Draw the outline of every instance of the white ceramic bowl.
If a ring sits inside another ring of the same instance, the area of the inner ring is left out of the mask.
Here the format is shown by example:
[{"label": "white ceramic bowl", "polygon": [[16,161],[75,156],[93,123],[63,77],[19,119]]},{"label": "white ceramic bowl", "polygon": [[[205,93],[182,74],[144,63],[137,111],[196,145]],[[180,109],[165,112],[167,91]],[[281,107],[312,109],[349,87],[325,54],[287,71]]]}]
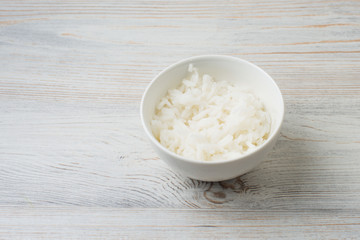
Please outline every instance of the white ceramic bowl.
[{"label": "white ceramic bowl", "polygon": [[[247,61],[229,56],[211,55],[193,57],[183,60],[168,67],[155,77],[148,86],[142,98],[140,111],[143,126],[154,148],[162,160],[164,160],[171,168],[190,178],[207,181],[218,181],[230,179],[241,175],[249,171],[260,163],[272,149],[278,137],[283,120],[284,114],[284,104],[281,92],[276,84],[270,76],[264,71],[255,65]],[[200,74],[206,73],[212,76],[216,79],[223,79],[237,81],[244,86],[252,88],[254,92],[262,101],[269,112],[271,117],[271,132],[268,139],[260,146],[253,151],[234,159],[219,161],[201,161],[185,158],[170,151],[159,143],[152,133],[150,122],[155,111],[155,107],[159,101],[166,93],[168,89],[175,88],[179,85],[182,79],[186,77],[189,64],[192,64],[199,69]]]}]

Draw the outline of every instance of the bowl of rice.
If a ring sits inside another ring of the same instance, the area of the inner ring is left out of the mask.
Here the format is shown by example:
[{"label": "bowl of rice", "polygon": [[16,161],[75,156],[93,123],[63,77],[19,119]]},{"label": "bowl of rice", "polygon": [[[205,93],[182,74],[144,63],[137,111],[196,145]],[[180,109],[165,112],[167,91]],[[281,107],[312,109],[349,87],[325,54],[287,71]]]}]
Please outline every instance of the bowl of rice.
[{"label": "bowl of rice", "polygon": [[284,104],[281,92],[275,82],[267,73],[257,66],[249,62],[236,57],[216,55],[206,55],[193,57],[185,59],[168,67],[157,75],[148,86],[142,98],[140,113],[143,126],[148,137],[156,152],[171,168],[185,176],[198,180],[209,181],[220,181],[230,179],[241,175],[251,170],[263,160],[272,149],[279,135],[284,116]]}]

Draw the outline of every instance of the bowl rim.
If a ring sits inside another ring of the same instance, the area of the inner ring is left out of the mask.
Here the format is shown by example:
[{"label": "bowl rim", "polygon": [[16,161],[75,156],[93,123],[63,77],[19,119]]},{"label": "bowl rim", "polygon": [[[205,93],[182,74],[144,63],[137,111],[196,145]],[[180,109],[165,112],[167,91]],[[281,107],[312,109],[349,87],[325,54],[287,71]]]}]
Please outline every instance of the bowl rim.
[{"label": "bowl rim", "polygon": [[[228,55],[214,55],[202,55],[194,56],[183,59],[168,66],[155,76],[150,82],[147,86],[142,96],[140,107],[140,113],[142,125],[147,135],[150,139],[153,144],[154,144],[163,151],[175,158],[189,163],[204,165],[212,165],[228,163],[240,161],[255,154],[268,145],[278,134],[280,130],[283,123],[284,117],[285,108],[283,96],[278,86],[271,76],[261,68],[249,61],[236,57]],[[160,143],[153,135],[151,129],[148,129],[146,125],[143,112],[144,108],[144,101],[150,89],[153,84],[160,76],[173,69],[185,63],[191,64],[189,62],[196,60],[206,59],[209,58],[214,58],[227,60],[238,61],[250,65],[267,76],[271,81],[279,95],[281,100],[281,117],[280,121],[275,130],[270,136],[263,144],[256,148],[238,157],[224,160],[201,161],[194,159],[184,157],[173,152],[169,150]]]}]

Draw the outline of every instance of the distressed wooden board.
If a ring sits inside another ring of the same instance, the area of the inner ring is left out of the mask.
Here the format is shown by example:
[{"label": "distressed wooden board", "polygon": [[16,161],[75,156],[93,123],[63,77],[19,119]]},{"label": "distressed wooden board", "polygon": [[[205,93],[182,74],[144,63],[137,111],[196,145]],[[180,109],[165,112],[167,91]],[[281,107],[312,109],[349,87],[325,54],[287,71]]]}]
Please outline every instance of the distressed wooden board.
[{"label": "distressed wooden board", "polygon": [[[8,1],[0,0],[0,198],[1,224],[0,238],[36,238],[39,231],[42,237],[69,238],[61,233],[69,225],[53,228],[63,220],[75,225],[74,237],[93,226],[85,222],[94,214],[101,216],[94,223],[107,226],[108,235],[102,230],[89,232],[95,237],[174,237],[174,233],[183,233],[190,229],[185,237],[204,238],[241,237],[236,230],[240,225],[245,238],[348,238],[356,238],[359,229],[360,189],[360,1],[100,1]],[[286,105],[286,116],[279,141],[267,160],[252,171],[236,179],[218,183],[206,183],[185,178],[168,168],[157,156],[151,148],[140,124],[139,111],[140,98],[145,88],[154,76],[166,66],[183,58],[202,54],[228,54],[249,60],[263,68],[275,79],[283,93]],[[193,218],[211,225],[224,226],[205,230],[191,223]],[[114,222],[121,218],[130,218],[130,224],[115,230]],[[64,218],[62,214],[77,215],[74,221]],[[172,229],[160,232],[164,224]],[[154,228],[148,227],[150,223],[158,220]],[[290,221],[294,224],[277,227]],[[141,211],[140,218],[134,218]]]},{"label": "distressed wooden board", "polygon": [[49,208],[25,208],[8,207],[0,211],[0,233],[12,239],[22,239],[31,236],[37,239],[65,239],[74,238],[75,234],[82,239],[226,239],[231,238],[240,239],[277,239],[281,238],[288,239],[357,239],[360,225],[359,212],[342,211],[338,217],[338,211],[321,211],[305,212],[279,211],[275,212],[263,211],[217,210],[200,209],[196,210],[188,209],[160,209],[112,208],[86,208],[82,207],[74,208],[55,207]]}]

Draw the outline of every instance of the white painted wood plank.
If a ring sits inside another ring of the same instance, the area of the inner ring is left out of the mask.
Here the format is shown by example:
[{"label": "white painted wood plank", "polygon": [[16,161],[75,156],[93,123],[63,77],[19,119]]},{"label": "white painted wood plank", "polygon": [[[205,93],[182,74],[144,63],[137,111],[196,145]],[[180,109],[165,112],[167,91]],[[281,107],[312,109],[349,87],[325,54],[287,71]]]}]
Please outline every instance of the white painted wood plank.
[{"label": "white painted wood plank", "polygon": [[358,212],[330,211],[296,212],[288,211],[250,211],[228,210],[208,210],[202,209],[196,210],[174,209],[141,209],[85,208],[80,207],[72,208],[24,208],[8,207],[1,210],[0,223],[0,236],[4,239],[127,239],[226,239],[230,238],[237,239],[351,239],[357,239],[359,235],[360,221]]}]

